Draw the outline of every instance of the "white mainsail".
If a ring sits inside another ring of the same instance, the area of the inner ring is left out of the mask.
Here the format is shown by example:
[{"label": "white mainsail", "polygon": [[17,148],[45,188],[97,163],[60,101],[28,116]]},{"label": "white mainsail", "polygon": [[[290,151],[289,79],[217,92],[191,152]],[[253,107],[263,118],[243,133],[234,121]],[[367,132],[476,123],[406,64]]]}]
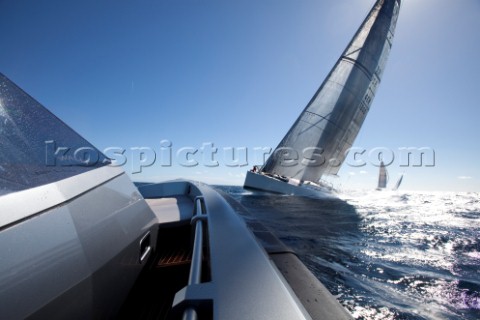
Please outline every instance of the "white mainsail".
[{"label": "white mainsail", "polygon": [[402,0],[378,0],[345,50],[325,80],[299,117],[262,168],[261,173],[290,178],[301,182],[308,181],[317,183],[324,174],[336,174],[345,159],[347,151],[352,145],[369,110],[382,76],[391,47],[400,6]]}]

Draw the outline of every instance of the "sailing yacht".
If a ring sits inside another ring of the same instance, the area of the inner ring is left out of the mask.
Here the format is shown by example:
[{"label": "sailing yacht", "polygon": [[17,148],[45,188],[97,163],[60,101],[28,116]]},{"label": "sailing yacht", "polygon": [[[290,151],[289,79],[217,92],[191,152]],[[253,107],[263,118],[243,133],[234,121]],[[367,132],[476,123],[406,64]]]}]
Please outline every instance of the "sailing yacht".
[{"label": "sailing yacht", "polygon": [[[387,187],[388,182],[389,178],[388,172],[385,165],[383,161],[381,161],[379,169],[379,173],[378,182],[376,190],[378,191],[385,190]],[[402,183],[404,174],[401,174],[394,186],[391,190],[393,191],[397,191],[401,184]]]},{"label": "sailing yacht", "polygon": [[403,180],[403,173],[397,181],[393,189],[391,190],[396,191],[397,191],[401,184]]},{"label": "sailing yacht", "polygon": [[379,176],[377,188],[376,190],[382,190],[386,188],[388,181],[388,173],[386,169],[386,167],[383,161],[381,161],[379,169]]},{"label": "sailing yacht", "polygon": [[257,170],[247,171],[244,187],[280,193],[313,196],[326,195],[333,190],[322,181],[322,177],[337,174],[362,125],[369,110],[382,77],[391,48],[401,4],[401,0],[378,0],[373,7],[325,80],[282,140],[263,166]]}]

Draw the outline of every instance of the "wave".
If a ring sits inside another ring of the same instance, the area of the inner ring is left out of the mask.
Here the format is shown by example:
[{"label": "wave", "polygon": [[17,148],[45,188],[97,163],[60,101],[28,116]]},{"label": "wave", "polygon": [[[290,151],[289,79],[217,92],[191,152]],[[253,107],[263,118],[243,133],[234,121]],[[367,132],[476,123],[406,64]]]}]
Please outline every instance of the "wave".
[{"label": "wave", "polygon": [[297,252],[305,264],[327,287],[356,319],[480,319],[480,280],[478,269],[480,262],[480,198],[478,193],[365,191],[353,190],[340,192],[337,199],[316,199],[251,192],[247,193],[238,187],[229,191],[251,214],[254,218],[259,220],[285,243]]}]

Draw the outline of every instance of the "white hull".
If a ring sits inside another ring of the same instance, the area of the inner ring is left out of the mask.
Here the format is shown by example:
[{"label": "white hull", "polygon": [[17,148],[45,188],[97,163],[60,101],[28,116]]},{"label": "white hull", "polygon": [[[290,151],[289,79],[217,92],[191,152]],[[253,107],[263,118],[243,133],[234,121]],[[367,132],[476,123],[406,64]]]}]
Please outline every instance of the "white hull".
[{"label": "white hull", "polygon": [[299,185],[288,183],[260,173],[256,173],[251,171],[247,171],[246,180],[245,178],[244,187],[247,188],[256,189],[270,192],[291,195],[305,196],[316,197],[332,197],[332,192],[328,188],[324,188],[318,187],[311,185]]}]

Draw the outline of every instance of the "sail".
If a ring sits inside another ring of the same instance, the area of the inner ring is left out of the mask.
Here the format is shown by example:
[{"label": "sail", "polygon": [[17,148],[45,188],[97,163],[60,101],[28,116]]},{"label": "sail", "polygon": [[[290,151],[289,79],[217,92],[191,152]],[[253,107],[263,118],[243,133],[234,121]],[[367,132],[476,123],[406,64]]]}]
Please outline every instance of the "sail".
[{"label": "sail", "polygon": [[388,176],[386,168],[383,162],[383,160],[380,165],[379,173],[379,177],[377,189],[385,189],[388,181]]},{"label": "sail", "polygon": [[347,151],[352,145],[368,112],[381,78],[391,47],[400,6],[401,0],[378,0],[345,50],[325,80],[299,117],[262,168],[261,172],[279,175],[304,181],[318,182],[323,174],[336,174],[345,159]]},{"label": "sail", "polygon": [[398,190],[398,189],[402,182],[403,178],[403,173],[398,180],[396,184],[392,190],[394,191]]}]

